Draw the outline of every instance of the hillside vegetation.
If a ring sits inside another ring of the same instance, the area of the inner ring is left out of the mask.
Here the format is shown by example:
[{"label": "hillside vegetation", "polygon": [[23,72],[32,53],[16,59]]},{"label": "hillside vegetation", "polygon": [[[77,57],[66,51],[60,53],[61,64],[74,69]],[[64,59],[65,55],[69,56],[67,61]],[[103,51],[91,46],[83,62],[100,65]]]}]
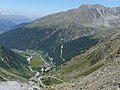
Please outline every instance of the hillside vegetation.
[{"label": "hillside vegetation", "polygon": [[[79,88],[81,88],[80,90],[95,90],[99,88],[102,90],[108,89],[113,90],[117,90],[119,81],[120,80],[119,75],[120,71],[119,73],[120,63],[119,64],[120,56],[120,28],[113,28],[113,29],[101,32],[102,34],[103,32],[105,33],[100,35],[100,31],[99,33],[99,37],[103,37],[102,41],[95,46],[94,46],[81,55],[78,56],[74,58],[68,62],[62,65],[57,70],[57,71],[53,73],[55,74],[60,78],[61,78],[69,83],[52,86],[55,87],[55,90],[59,90],[60,88],[63,90],[79,90]],[[98,33],[97,32],[95,36],[97,36]],[[113,88],[111,89],[109,88]]]},{"label": "hillside vegetation", "polygon": [[29,70],[28,67],[28,63],[26,59],[26,58],[23,57],[18,54],[17,54],[11,50],[10,50],[7,48],[1,45],[0,46],[0,79],[1,81],[12,80],[17,79],[15,80],[24,78],[23,80],[30,78],[32,74]]},{"label": "hillside vegetation", "polygon": [[[0,35],[0,42],[7,46],[8,47],[14,49],[25,50],[29,49],[30,50],[40,50],[44,52],[44,53],[49,56],[47,58],[50,63],[52,61],[50,60],[48,59],[52,57],[54,65],[59,65],[71,59],[71,58],[80,54],[91,47],[92,46],[98,43],[98,38],[91,38],[93,34],[97,32],[102,30],[111,28],[118,27],[120,26],[120,19],[119,14],[120,16],[119,7],[110,8],[102,5],[97,4],[93,5],[85,4],[87,5],[82,5],[78,8],[66,11],[67,12],[62,12],[45,16],[29,23],[28,23],[12,29],[11,31],[7,32],[4,33]],[[75,46],[75,47],[73,46],[74,44]]]}]

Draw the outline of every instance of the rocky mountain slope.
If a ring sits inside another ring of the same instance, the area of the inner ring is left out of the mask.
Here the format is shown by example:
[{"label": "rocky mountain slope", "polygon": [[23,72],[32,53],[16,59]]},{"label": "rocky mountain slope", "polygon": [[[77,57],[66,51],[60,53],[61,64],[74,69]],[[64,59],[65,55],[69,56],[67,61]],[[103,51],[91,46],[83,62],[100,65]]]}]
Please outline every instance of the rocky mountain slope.
[{"label": "rocky mountain slope", "polygon": [[[37,75],[33,78],[31,78],[31,81],[42,87],[40,88],[52,88],[56,90],[104,90],[108,89],[113,90],[117,90],[119,86],[120,82],[120,77],[119,79],[120,71],[120,27],[119,29],[120,23],[120,7],[111,8],[100,5],[83,5],[76,9],[73,9],[68,11],[55,14],[46,16],[29,23],[16,26],[13,30],[4,33],[0,35],[0,42],[7,46],[11,48],[22,50],[40,50],[40,51],[44,57],[44,53],[46,58],[51,66],[53,64],[57,66],[52,68],[51,67],[50,71]],[[0,51],[1,49],[0,69],[0,81],[11,80],[13,76],[15,80],[18,76],[26,78],[30,77],[30,71],[29,73],[27,62],[24,58],[3,46],[1,46]],[[52,85],[56,83],[58,85]]]},{"label": "rocky mountain slope", "polygon": [[0,46],[0,81],[13,80],[19,80],[19,79],[23,80],[21,79],[25,80],[25,78],[30,78],[31,73],[30,72],[28,67],[28,63],[26,59],[27,58],[24,58],[21,56],[17,54],[11,50],[10,50],[7,48],[1,45]]},{"label": "rocky mountain slope", "polygon": [[54,90],[107,90],[105,89],[114,90],[119,90],[120,79],[119,75],[120,77],[120,59],[118,56],[117,58],[108,63],[96,71],[89,75],[85,77],[80,77],[82,78],[73,82],[75,83],[69,83],[58,85],[52,86],[56,89]]},{"label": "rocky mountain slope", "polygon": [[[99,42],[99,40],[98,38],[94,38],[92,35],[96,32],[103,29],[117,27],[120,25],[120,11],[119,7],[111,8],[103,6],[98,4],[92,5],[86,4],[88,5],[81,5],[79,8],[66,11],[67,12],[62,12],[46,16],[24,25],[20,26],[19,26],[8,32],[6,32],[0,35],[0,42],[7,46],[7,47],[12,48],[23,50],[31,49],[34,50],[40,50],[44,51],[49,58],[46,58],[51,62],[51,60],[55,61],[52,63],[56,64],[60,64],[71,59],[73,57],[88,49]],[[79,45],[75,47],[72,47],[73,45],[75,43]],[[84,43],[83,47],[79,44]],[[71,48],[68,49],[67,47],[71,47]],[[90,41],[91,43],[88,42]],[[49,60],[50,57],[51,59]]]},{"label": "rocky mountain slope", "polygon": [[[120,11],[119,7],[110,8],[98,4],[92,5],[86,4],[88,5],[82,5],[78,8],[66,11],[67,12],[62,12],[46,16],[24,25],[14,28],[10,31],[2,34],[0,36],[0,42],[10,48],[14,48],[22,50],[32,49],[33,50],[41,50],[43,51],[50,57],[54,60],[57,60],[53,63],[63,63],[64,60],[65,62],[64,58],[68,58],[65,60],[68,60],[72,57],[68,57],[70,56],[75,56],[79,54],[89,48],[93,45],[97,44],[100,41],[97,39],[91,38],[94,33],[99,30],[106,29],[104,28],[109,28],[118,27],[120,24]],[[72,44],[78,41],[79,43],[83,43],[82,42],[81,40],[87,38],[88,41],[91,40],[92,44],[90,43],[91,44],[87,46],[88,43],[84,44],[87,45],[84,47],[80,46],[76,46],[78,47],[73,49],[78,52],[74,52],[75,54],[68,53],[68,55],[66,54],[62,56],[67,56],[67,57],[61,57],[61,52],[64,53],[69,51],[70,52],[72,51],[70,50],[66,50],[64,51],[64,44],[69,46],[65,46],[66,47],[71,47]],[[59,61],[60,59],[60,62],[55,62],[58,61]],[[56,55],[55,55],[56,53],[58,54]],[[56,50],[57,47],[57,51]]]},{"label": "rocky mountain slope", "polygon": [[[119,79],[120,71],[120,28],[116,28],[100,33],[99,31],[99,37],[103,38],[104,39],[100,43],[95,46],[94,46],[84,53],[83,54],[76,57],[71,60],[60,67],[55,73],[58,77],[63,79],[63,80],[67,81],[67,83],[58,85],[54,85],[55,90],[107,90],[105,89],[114,90],[119,90],[120,82],[120,77]],[[97,35],[98,37],[98,34]]]}]

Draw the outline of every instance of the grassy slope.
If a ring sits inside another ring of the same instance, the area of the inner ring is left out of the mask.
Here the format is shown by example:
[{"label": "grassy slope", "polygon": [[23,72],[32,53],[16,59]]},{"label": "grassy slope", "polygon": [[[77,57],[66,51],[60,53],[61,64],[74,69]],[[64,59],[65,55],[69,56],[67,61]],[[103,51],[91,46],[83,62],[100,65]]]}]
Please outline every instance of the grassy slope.
[{"label": "grassy slope", "polygon": [[[120,31],[119,27],[118,29],[114,29],[114,32],[113,29],[105,31],[99,32],[94,35],[94,38],[101,38],[101,39],[100,43],[95,46],[94,46],[87,51],[81,55],[74,58],[70,61],[64,64],[61,69],[59,69],[54,73],[59,76],[58,77],[62,78],[67,81],[69,81],[79,78],[79,77],[88,75],[93,72],[95,71],[104,65],[106,63],[103,60],[107,58],[108,60],[109,58],[107,57],[112,57],[112,55],[115,56],[118,56],[118,52],[114,52],[112,51],[116,50],[116,48],[118,49],[120,42],[119,44],[120,40],[120,34],[119,29]],[[117,53],[117,55],[115,54]]]},{"label": "grassy slope", "polygon": [[[10,71],[3,68],[0,68],[0,81],[4,81],[13,80],[17,80],[26,81],[28,79],[23,76],[18,75],[12,72],[10,72]],[[17,71],[17,73],[18,73],[18,72]]]},{"label": "grassy slope", "polygon": [[49,77],[47,77],[45,78],[40,79],[43,81],[41,82],[48,86],[54,85],[55,84],[59,84],[63,82],[56,79]]}]

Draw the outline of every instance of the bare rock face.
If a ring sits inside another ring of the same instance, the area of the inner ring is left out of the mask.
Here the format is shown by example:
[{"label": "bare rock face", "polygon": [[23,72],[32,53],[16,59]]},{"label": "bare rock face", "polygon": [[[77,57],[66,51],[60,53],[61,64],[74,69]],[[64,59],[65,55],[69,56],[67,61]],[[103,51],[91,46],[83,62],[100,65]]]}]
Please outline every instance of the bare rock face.
[{"label": "bare rock face", "polygon": [[25,83],[22,83],[18,81],[9,81],[5,82],[1,82],[0,85],[0,89],[3,90],[41,90],[39,86],[37,84],[24,82]]},{"label": "bare rock face", "polygon": [[[94,73],[88,76],[84,79],[83,79],[84,85],[83,85],[83,83],[81,84],[78,83],[77,85],[79,86],[83,86],[81,85],[85,86],[81,88],[83,88],[83,90],[85,89],[86,90],[104,90],[108,89],[110,90],[114,90],[114,89],[115,88],[118,88],[119,86],[120,80],[120,76],[119,78],[120,74],[120,63],[118,63],[120,60],[120,58],[116,58],[113,62],[109,63]],[[75,88],[78,90],[79,90],[77,87]],[[116,90],[118,89],[116,89],[115,90]]]},{"label": "bare rock face", "polygon": [[85,77],[84,77],[77,81],[73,83],[68,83],[59,85],[53,86],[55,89],[56,90],[119,90],[120,88],[119,89],[120,84],[119,86],[120,82],[120,76],[119,78],[120,74],[120,57],[117,58],[113,60],[109,63],[99,69],[93,73]]},{"label": "bare rock face", "polygon": [[[93,5],[87,4],[83,4],[85,5],[81,5],[79,8],[75,9],[69,10],[68,11],[55,14],[47,16],[44,17],[32,22],[33,23],[28,24],[27,27],[41,27],[39,26],[45,27],[43,26],[52,27],[50,26],[54,27],[59,28],[57,27],[62,28],[66,28],[72,24],[78,25],[76,27],[79,25],[82,25],[86,27],[87,27],[87,26],[95,28],[99,28],[115,26],[115,25],[112,24],[119,23],[119,20],[117,19],[120,19],[120,8],[118,7],[112,8],[106,7],[102,5],[97,4]],[[115,21],[117,22],[112,22]]]}]

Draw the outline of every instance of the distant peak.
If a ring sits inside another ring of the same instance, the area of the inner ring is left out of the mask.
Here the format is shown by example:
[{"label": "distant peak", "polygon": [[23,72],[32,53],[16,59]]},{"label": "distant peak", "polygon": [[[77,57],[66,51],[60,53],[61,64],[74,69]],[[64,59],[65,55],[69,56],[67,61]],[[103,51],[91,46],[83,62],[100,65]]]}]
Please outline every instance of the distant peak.
[{"label": "distant peak", "polygon": [[104,8],[109,8],[105,6],[100,4],[94,4],[93,7]]},{"label": "distant peak", "polygon": [[84,9],[97,8],[108,8],[103,5],[99,4],[84,4],[80,6],[79,9]]},{"label": "distant peak", "polygon": [[93,4],[93,6],[102,7],[106,7],[104,5],[98,4]]},{"label": "distant peak", "polygon": [[93,6],[90,4],[84,4],[82,5],[78,8],[84,9],[85,8],[89,8]]}]

